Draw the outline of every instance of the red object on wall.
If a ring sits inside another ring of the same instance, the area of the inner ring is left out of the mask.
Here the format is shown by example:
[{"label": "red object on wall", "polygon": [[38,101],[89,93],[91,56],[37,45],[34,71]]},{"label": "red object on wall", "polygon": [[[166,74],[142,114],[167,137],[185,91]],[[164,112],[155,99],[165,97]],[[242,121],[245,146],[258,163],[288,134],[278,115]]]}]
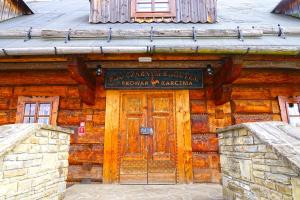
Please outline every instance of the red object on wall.
[{"label": "red object on wall", "polygon": [[85,134],[85,122],[80,122],[80,125],[78,129],[78,135],[80,136],[84,136]]}]

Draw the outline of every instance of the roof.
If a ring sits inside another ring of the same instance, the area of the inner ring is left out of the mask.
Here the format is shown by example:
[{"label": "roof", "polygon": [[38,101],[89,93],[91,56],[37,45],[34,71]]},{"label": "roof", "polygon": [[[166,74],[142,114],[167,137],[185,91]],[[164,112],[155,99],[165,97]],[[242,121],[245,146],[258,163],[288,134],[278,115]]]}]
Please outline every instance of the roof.
[{"label": "roof", "polygon": [[300,0],[282,0],[274,9],[272,12],[274,13],[290,15],[291,16],[300,18]]},{"label": "roof", "polygon": [[236,125],[221,129],[217,131],[219,134],[231,130],[239,129],[244,128],[248,130],[264,143],[272,147],[278,155],[284,157],[300,169],[300,128],[293,127],[285,123],[281,122],[255,122],[253,123],[247,123]]},{"label": "roof", "polygon": [[[24,16],[0,23],[0,50],[0,56],[12,55],[53,54],[94,53],[148,53],[151,46],[156,52],[199,53],[237,53],[241,54],[270,53],[288,55],[299,55],[300,51],[300,39],[299,20],[294,18],[270,13],[273,8],[279,0],[253,0],[250,2],[247,0],[218,0],[218,22],[214,24],[153,23],[121,23],[91,24],[88,22],[89,18],[89,2],[86,0],[68,0],[60,1],[56,0],[48,1],[31,1],[28,4],[35,13],[34,15]],[[72,31],[81,30],[101,30],[107,33],[104,37],[84,38],[73,38],[71,33],[71,41],[65,43],[66,33],[64,37],[54,38],[45,38],[41,37],[42,30],[62,30],[66,32],[71,28]],[[151,25],[154,31],[159,30],[166,32],[173,29],[190,30],[190,37],[154,37],[152,43],[150,40]],[[213,37],[201,37],[193,38],[192,27],[195,27],[196,32],[208,30],[236,30],[235,34],[229,37]],[[126,29],[134,33],[144,30],[149,30],[149,34],[142,38],[120,38],[112,37],[111,41],[107,42],[109,35],[110,28],[113,33]],[[245,37],[244,42],[238,39],[237,25],[242,31],[252,29],[259,30],[264,33],[259,37]],[[286,40],[282,37],[278,37],[278,24],[281,24],[289,34],[286,34]],[[29,28],[32,27],[31,34],[33,39],[24,42]],[[11,34],[19,31],[22,34],[18,36]]]},{"label": "roof", "polygon": [[9,19],[22,15],[29,15],[34,13],[32,11],[23,0],[1,0],[0,3],[0,13],[1,13],[0,17],[0,21],[8,20]]},{"label": "roof", "polygon": [[73,131],[64,128],[56,127],[48,125],[40,124],[14,124],[10,125],[6,125],[0,126],[0,157],[10,151],[20,143],[28,138],[38,130],[40,129],[49,130],[53,130],[69,134],[73,134]]}]

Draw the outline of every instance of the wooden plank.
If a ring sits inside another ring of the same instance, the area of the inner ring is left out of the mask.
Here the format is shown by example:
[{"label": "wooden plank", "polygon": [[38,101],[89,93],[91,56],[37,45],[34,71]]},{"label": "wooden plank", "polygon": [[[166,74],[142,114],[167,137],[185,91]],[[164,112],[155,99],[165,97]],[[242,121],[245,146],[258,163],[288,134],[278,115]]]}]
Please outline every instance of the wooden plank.
[{"label": "wooden plank", "polygon": [[78,88],[81,100],[88,105],[94,105],[95,103],[95,93],[96,81],[95,77],[90,74],[87,68],[87,66],[85,62],[82,58],[70,58],[69,61],[68,66],[68,70],[70,73],[72,78],[79,84]]},{"label": "wooden plank", "polygon": [[248,122],[252,122],[267,121],[272,121],[273,119],[273,115],[269,114],[233,114],[233,123],[236,124],[244,123]]},{"label": "wooden plank", "polygon": [[233,83],[238,84],[288,84],[300,84],[300,70],[286,69],[244,69],[241,74],[241,76]]},{"label": "wooden plank", "polygon": [[70,78],[69,73],[65,70],[43,70],[43,72],[35,70],[20,70],[16,71],[1,71],[0,74],[0,85],[4,86],[7,85],[39,85],[43,84],[56,85],[72,85],[76,84],[76,82]]},{"label": "wooden plank", "polygon": [[214,134],[193,134],[192,137],[192,148],[193,152],[217,152],[218,150],[218,139],[216,135]]},{"label": "wooden plank", "polygon": [[106,108],[105,125],[104,148],[104,153],[103,176],[103,182],[106,183],[118,183],[118,150],[117,152],[118,146],[118,142],[119,124],[119,117],[120,109],[119,111],[120,97],[120,93],[121,92],[117,91],[108,90],[106,96]]},{"label": "wooden plank", "polygon": [[185,90],[175,91],[176,101],[176,121],[177,143],[177,155],[178,167],[177,165],[179,183],[193,183],[192,162],[192,156],[191,133],[191,123],[190,119],[189,96],[189,91]]},{"label": "wooden plank", "polygon": [[193,134],[198,133],[208,133],[209,131],[208,117],[207,114],[194,114],[190,116],[191,120],[191,130]]},{"label": "wooden plank", "polygon": [[83,165],[85,166],[79,165],[70,165],[68,168],[68,174],[67,181],[70,182],[79,182],[83,180],[90,180],[94,182],[101,182],[102,180],[102,175],[103,169],[101,165],[95,165],[91,164],[89,165]]},{"label": "wooden plank", "polygon": [[272,113],[272,105],[270,100],[250,100],[252,101],[244,100],[233,100],[231,106],[232,104],[232,112],[237,113]]},{"label": "wooden plank", "polygon": [[88,163],[99,164],[103,164],[103,144],[72,144],[70,147],[69,154],[69,158],[68,158],[70,165],[77,164]]}]

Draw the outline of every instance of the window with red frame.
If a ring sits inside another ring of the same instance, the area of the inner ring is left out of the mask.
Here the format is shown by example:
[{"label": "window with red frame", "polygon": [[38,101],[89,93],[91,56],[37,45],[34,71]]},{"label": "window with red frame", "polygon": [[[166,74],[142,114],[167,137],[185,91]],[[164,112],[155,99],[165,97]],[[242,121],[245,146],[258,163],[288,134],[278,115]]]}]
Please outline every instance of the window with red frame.
[{"label": "window with red frame", "polygon": [[131,9],[131,17],[175,17],[176,13],[175,2],[175,0],[132,0]]},{"label": "window with red frame", "polygon": [[298,127],[300,127],[300,97],[285,97],[281,96],[277,99],[279,99],[279,103],[281,112],[282,121],[286,122],[293,126]]}]

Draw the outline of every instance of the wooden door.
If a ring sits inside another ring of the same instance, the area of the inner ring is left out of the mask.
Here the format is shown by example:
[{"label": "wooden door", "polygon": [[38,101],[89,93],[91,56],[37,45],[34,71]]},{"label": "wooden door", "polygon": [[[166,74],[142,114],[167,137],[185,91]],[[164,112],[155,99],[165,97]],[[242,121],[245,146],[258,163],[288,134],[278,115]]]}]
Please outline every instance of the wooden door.
[{"label": "wooden door", "polygon": [[[121,95],[120,130],[119,150],[120,162],[120,184],[176,184],[176,137],[174,125],[174,95],[172,92],[168,93],[134,92]],[[143,127],[152,128],[153,132],[151,135],[141,135],[140,130]]]}]

